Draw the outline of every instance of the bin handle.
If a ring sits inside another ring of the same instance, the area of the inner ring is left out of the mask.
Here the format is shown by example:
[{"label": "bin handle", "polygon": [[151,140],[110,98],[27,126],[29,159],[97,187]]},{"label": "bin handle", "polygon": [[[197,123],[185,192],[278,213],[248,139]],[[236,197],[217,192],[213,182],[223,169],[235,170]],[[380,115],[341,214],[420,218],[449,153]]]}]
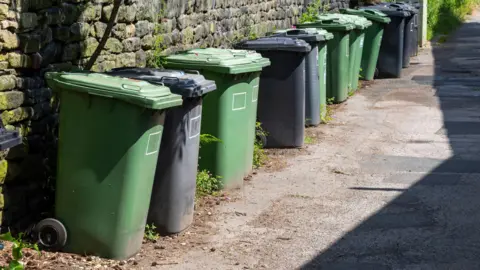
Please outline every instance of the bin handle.
[{"label": "bin handle", "polygon": [[167,76],[163,76],[158,80],[163,84],[162,82],[166,79],[170,79],[174,80],[178,82],[180,82],[180,79],[177,77]]},{"label": "bin handle", "polygon": [[286,33],[286,36],[294,35],[296,34],[300,34],[302,30],[296,29],[292,30],[288,30]]},{"label": "bin handle", "polygon": [[185,73],[196,74],[196,75],[200,75],[200,72],[197,70],[184,70]]},{"label": "bin handle", "polygon": [[375,11],[368,9],[366,9],[362,11],[365,11],[363,12],[369,13],[373,15],[377,14],[375,12]]}]

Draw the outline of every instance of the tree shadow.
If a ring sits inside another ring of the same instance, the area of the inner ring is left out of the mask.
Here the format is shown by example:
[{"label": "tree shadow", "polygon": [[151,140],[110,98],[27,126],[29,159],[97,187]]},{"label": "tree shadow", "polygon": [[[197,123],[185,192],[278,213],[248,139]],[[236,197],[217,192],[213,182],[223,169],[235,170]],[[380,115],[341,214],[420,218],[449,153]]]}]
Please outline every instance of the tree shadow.
[{"label": "tree shadow", "polygon": [[11,0],[0,3],[2,28],[0,36],[2,46],[0,50],[0,84],[2,88],[0,107],[1,118],[7,130],[16,130],[22,135],[23,143],[10,149],[0,152],[0,233],[9,230],[13,232],[24,231],[44,216],[49,216],[54,204],[54,192],[57,156],[58,100],[47,86],[43,77],[45,72],[55,70],[70,70],[84,62],[94,48],[92,33],[93,22],[102,16],[102,5],[92,1],[43,0],[39,1]]},{"label": "tree shadow", "polygon": [[[434,76],[414,76],[413,80],[418,84],[433,85],[443,115],[444,127],[435,134],[447,135],[453,155],[447,160],[406,157],[389,157],[385,159],[380,158],[378,166],[386,166],[393,171],[416,169],[420,172],[429,171],[427,175],[418,180],[413,176],[394,174],[390,180],[399,183],[415,183],[385,206],[342,237],[307,263],[301,269],[343,269],[347,270],[366,269],[480,269],[480,215],[478,209],[480,202],[479,192],[480,188],[480,93],[480,58],[477,53],[480,49],[480,23],[471,22],[463,25],[452,38],[442,45],[433,48],[434,66]],[[351,187],[358,190],[372,190],[367,187]],[[413,65],[411,69],[419,68]],[[419,141],[415,143],[430,143]]]}]

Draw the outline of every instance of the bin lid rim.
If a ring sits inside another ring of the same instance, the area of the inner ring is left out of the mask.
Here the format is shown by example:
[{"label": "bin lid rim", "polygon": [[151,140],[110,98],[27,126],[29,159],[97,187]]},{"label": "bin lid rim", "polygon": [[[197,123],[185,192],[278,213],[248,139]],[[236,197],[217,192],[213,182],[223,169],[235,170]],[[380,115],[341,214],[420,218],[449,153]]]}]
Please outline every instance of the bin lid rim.
[{"label": "bin lid rim", "polygon": [[216,85],[214,81],[210,80],[206,80],[204,76],[197,71],[187,71],[168,69],[147,68],[128,67],[124,68],[117,68],[105,73],[114,76],[143,80],[155,85],[164,85],[170,88],[171,93],[182,95],[184,97],[194,97],[201,96],[209,92],[216,90]]},{"label": "bin lid rim", "polygon": [[240,48],[261,51],[267,50],[270,51],[278,51],[301,52],[307,52],[311,51],[311,46],[305,40],[295,38],[279,36],[271,36],[269,37],[264,37],[254,40],[250,40],[241,42],[235,45],[235,47]]}]

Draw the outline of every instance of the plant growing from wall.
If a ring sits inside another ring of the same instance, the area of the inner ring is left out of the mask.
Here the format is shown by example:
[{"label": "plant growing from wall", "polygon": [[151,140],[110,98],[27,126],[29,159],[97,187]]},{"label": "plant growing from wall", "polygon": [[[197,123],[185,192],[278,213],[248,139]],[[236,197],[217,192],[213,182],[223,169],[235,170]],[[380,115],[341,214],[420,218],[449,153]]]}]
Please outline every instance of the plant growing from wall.
[{"label": "plant growing from wall", "polygon": [[165,50],[168,48],[165,38],[165,34],[169,34],[169,30],[166,23],[167,22],[166,17],[166,4],[165,0],[162,0],[160,4],[161,4],[160,10],[158,14],[158,18],[159,23],[156,24],[154,34],[155,38],[154,43],[153,61],[151,64],[156,67],[161,67],[165,64],[166,58]]},{"label": "plant growing from wall", "polygon": [[313,22],[317,20],[317,16],[320,14],[328,11],[330,7],[328,3],[323,4],[321,0],[313,0],[306,8],[305,12],[303,12],[299,20],[300,24],[301,23]]}]

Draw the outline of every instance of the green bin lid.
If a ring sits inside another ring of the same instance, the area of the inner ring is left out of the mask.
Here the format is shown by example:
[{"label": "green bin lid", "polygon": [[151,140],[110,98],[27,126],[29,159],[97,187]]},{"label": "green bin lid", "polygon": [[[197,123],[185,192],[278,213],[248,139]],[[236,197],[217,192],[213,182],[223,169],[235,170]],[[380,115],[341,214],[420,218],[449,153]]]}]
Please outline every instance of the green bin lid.
[{"label": "green bin lid", "polygon": [[323,14],[318,16],[318,20],[314,22],[308,22],[301,24],[297,24],[296,27],[301,29],[308,28],[320,28],[329,31],[350,31],[354,29],[355,29],[355,25],[350,22],[350,21],[343,18],[338,17],[334,16],[331,16],[331,14]]},{"label": "green bin lid", "polygon": [[253,51],[228,49],[208,48],[206,49],[195,49],[168,56],[166,58],[166,63],[163,65],[168,68],[192,69],[199,70],[207,70],[220,73],[231,74],[236,74],[261,71],[265,67],[270,65],[269,59],[261,56],[262,55]]},{"label": "green bin lid", "polygon": [[182,105],[182,96],[171,93],[169,88],[161,85],[153,85],[144,81],[134,80],[126,78],[116,77],[98,73],[92,73],[54,72],[49,72],[44,75],[49,86],[55,91],[74,91],[107,98],[113,98],[151,109],[162,109]]},{"label": "green bin lid", "polygon": [[[355,26],[356,29],[364,29],[372,25],[372,22],[363,17],[355,15],[345,14],[335,13],[331,13],[333,14],[328,14],[327,18],[338,18],[347,21]],[[319,15],[318,17],[319,19],[323,17],[325,15]]]},{"label": "green bin lid", "polygon": [[391,19],[384,13],[378,10],[370,9],[360,10],[347,8],[344,8],[340,9],[340,13],[355,15],[364,17],[369,20],[381,23],[386,24],[390,23]]},{"label": "green bin lid", "polygon": [[330,33],[323,29],[311,28],[306,28],[302,29],[290,28],[292,29],[288,29],[278,30],[273,33],[270,33],[270,35],[288,37],[302,39],[306,41],[307,42],[318,42],[325,41],[329,40],[333,38],[333,34]]}]

